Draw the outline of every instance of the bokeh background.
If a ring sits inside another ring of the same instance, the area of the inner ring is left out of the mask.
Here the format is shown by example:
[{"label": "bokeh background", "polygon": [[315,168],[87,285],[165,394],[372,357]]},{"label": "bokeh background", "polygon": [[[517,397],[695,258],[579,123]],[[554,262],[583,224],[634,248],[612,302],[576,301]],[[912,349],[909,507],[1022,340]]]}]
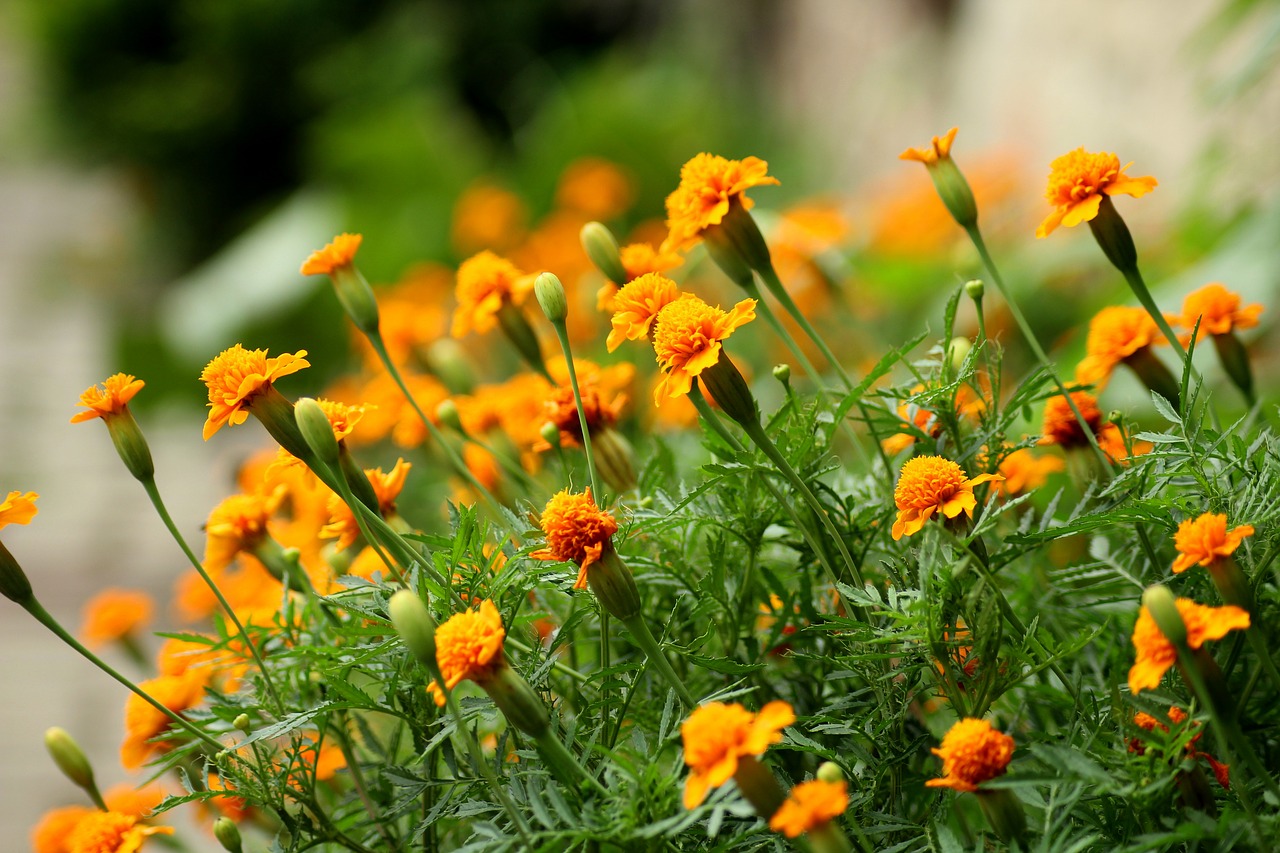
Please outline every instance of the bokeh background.
[{"label": "bokeh background", "polygon": [[[67,423],[82,389],[121,369],[148,382],[137,402],[172,514],[198,549],[207,511],[230,491],[234,467],[262,438],[250,429],[224,431],[208,444],[199,440],[205,391],[196,378],[207,359],[237,341],[274,352],[307,349],[314,366],[287,391],[314,394],[350,362],[348,338],[328,287],[298,276],[299,261],[341,229],[362,231],[361,267],[378,284],[449,272],[478,247],[506,243],[529,267],[590,276],[574,247],[583,212],[565,194],[576,167],[607,160],[625,180],[606,212],[620,234],[651,234],[682,163],[698,151],[765,158],[783,185],[754,192],[763,222],[777,226],[803,210],[823,212],[822,271],[854,318],[842,332],[860,358],[873,359],[927,323],[938,329],[944,299],[975,267],[919,166],[898,162],[897,153],[959,124],[955,155],[977,189],[986,226],[1012,286],[1064,363],[1079,354],[1088,316],[1127,293],[1082,228],[1034,240],[1049,160],[1075,147],[1113,151],[1161,186],[1142,202],[1121,201],[1158,301],[1175,311],[1186,292],[1215,279],[1268,308],[1249,338],[1262,391],[1274,402],[1280,358],[1273,330],[1280,303],[1279,4],[1271,0],[1102,0],[1032,3],[1015,0],[499,0],[294,0],[285,4],[250,0],[6,0],[0,11],[0,490],[38,490],[40,514],[32,525],[3,531],[49,610],[75,630],[85,600],[108,585],[146,589],[162,603],[157,627],[176,627],[163,605],[184,562],[98,426]],[[50,724],[66,727],[91,751],[105,787],[127,779],[117,763],[125,692],[4,601],[0,619],[0,850],[27,850],[26,834],[43,810],[78,799],[45,756],[40,736]],[[1109,405],[1143,408],[1140,388],[1117,381]],[[1003,332],[1016,361],[1016,334]]]}]

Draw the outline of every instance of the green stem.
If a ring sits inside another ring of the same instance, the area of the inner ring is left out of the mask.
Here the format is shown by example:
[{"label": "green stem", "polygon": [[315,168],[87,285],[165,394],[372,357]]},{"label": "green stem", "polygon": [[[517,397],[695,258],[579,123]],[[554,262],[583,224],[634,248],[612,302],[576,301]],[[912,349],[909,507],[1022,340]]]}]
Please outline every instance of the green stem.
[{"label": "green stem", "polygon": [[[1186,366],[1188,359],[1188,354],[1151,295],[1139,270],[1136,265],[1121,272],[1137,298],[1159,328],[1169,343],[1178,354],[1182,363]],[[1191,367],[1193,378],[1196,374]]]},{"label": "green stem", "polygon": [[584,781],[603,797],[610,793],[597,779],[586,771],[576,758],[549,727],[543,734],[535,738],[539,751],[563,783],[572,785],[576,779]]},{"label": "green stem", "polygon": [[[341,751],[358,797],[368,816],[387,845],[389,850],[401,847],[384,822],[380,818],[377,808],[370,797],[364,780],[362,771],[351,746],[350,740],[345,729],[345,724],[347,716],[345,712],[339,712],[337,725],[332,727],[337,730],[335,738]],[[317,756],[319,753],[319,743],[317,743]]]},{"label": "green stem", "polygon": [[565,323],[562,321],[552,322],[564,356],[570,384],[575,401],[582,437],[582,441],[593,492],[596,496],[597,504],[602,504],[604,500],[594,456],[587,418],[581,396],[573,357]]},{"label": "green stem", "polygon": [[642,614],[623,621],[638,645],[645,653],[650,662],[667,681],[685,706],[691,710],[697,707],[697,701],[683,681],[675,672],[658,642],[654,637]]}]

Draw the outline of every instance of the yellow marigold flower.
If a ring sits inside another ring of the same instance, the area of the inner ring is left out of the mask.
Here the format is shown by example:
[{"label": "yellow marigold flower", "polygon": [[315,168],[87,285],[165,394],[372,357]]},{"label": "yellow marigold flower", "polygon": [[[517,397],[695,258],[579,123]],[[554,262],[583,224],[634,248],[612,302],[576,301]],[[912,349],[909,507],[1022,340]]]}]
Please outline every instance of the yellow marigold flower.
[{"label": "yellow marigold flower", "polygon": [[[438,627],[435,633],[437,662],[446,688],[452,690],[460,682],[468,679],[482,684],[494,675],[505,663],[502,649],[506,634],[498,610],[491,600],[482,600],[477,610],[456,613]],[[428,686],[437,705],[442,706],[446,703],[443,691],[434,680]]]},{"label": "yellow marigold flower", "polygon": [[650,337],[662,309],[679,298],[678,284],[657,272],[642,274],[624,285],[613,298],[613,316],[611,320],[612,329],[606,341],[608,349],[612,353],[625,340],[643,340]]},{"label": "yellow marigold flower", "polygon": [[38,511],[33,502],[40,496],[34,492],[11,491],[0,505],[0,529],[10,524],[28,524]]},{"label": "yellow marigold flower", "polygon": [[361,234],[341,233],[321,249],[314,252],[305,260],[300,269],[301,275],[332,274],[336,269],[352,264],[363,238]]},{"label": "yellow marigold flower", "polygon": [[625,245],[620,248],[619,255],[626,278],[625,282],[616,283],[611,281],[605,283],[597,292],[597,309],[610,313],[617,311],[616,296],[622,286],[650,273],[664,273],[683,264],[683,257],[676,253],[655,249],[651,244],[642,242]]},{"label": "yellow marigold flower", "polygon": [[776,185],[780,182],[767,174],[767,162],[752,156],[739,161],[701,152],[682,166],[679,187],[666,198],[668,237],[663,246],[664,250],[679,251],[695,243],[705,229],[721,223],[735,201],[748,211],[754,203],[744,194],[750,187],[766,185]]},{"label": "yellow marigold flower", "polygon": [[1036,233],[1038,238],[1046,237],[1059,226],[1071,227],[1092,220],[1097,216],[1102,197],[1123,194],[1140,198],[1158,185],[1154,177],[1129,178],[1124,172],[1130,164],[1122,166],[1116,154],[1104,152],[1098,153],[1086,152],[1082,147],[1052,160],[1046,196],[1055,209],[1039,226]]},{"label": "yellow marigold flower", "polygon": [[47,811],[32,830],[30,836],[34,853],[68,853],[68,839],[75,827],[85,818],[93,814],[95,810],[85,806],[68,806]]},{"label": "yellow marigold flower", "polygon": [[816,779],[795,785],[781,806],[769,820],[769,828],[790,838],[795,838],[841,815],[848,808],[847,781],[830,782]]},{"label": "yellow marigold flower", "polygon": [[210,571],[220,570],[229,565],[239,552],[252,552],[268,535],[267,525],[287,495],[284,485],[277,487],[269,493],[243,494],[226,498],[213,509],[205,526],[207,539],[203,566]]},{"label": "yellow marigold flower", "polygon": [[759,713],[752,713],[741,705],[716,702],[707,703],[695,709],[681,727],[685,762],[690,768],[684,791],[684,805],[686,809],[696,808],[705,798],[709,790],[723,784],[736,774],[740,757],[762,755],[769,746],[782,741],[782,731],[796,720],[792,707],[784,701],[774,701],[765,705]]},{"label": "yellow marigold flower", "polygon": [[730,312],[709,305],[697,297],[689,295],[670,303],[659,312],[653,339],[656,358],[665,375],[655,389],[655,405],[660,405],[663,397],[678,397],[689,393],[693,379],[719,361],[723,342],[738,328],[754,319],[756,300],[748,298],[738,302]]},{"label": "yellow marigold flower", "polygon": [[532,289],[534,279],[523,274],[512,262],[486,250],[463,262],[457,271],[456,297],[458,304],[453,315],[451,336],[461,338],[471,331],[483,334],[492,330],[497,324],[497,315],[504,303],[521,304]]},{"label": "yellow marigold flower", "polygon": [[208,388],[210,413],[204,426],[203,437],[206,441],[225,425],[237,425],[246,421],[253,398],[271,388],[273,381],[310,366],[305,359],[306,351],[301,350],[294,354],[283,354],[274,358],[267,358],[267,350],[246,350],[239,343],[213,359],[202,371],[201,378]]},{"label": "yellow marigold flower", "polygon": [[[1087,446],[1089,442],[1065,397],[1059,395],[1046,400],[1041,444],[1056,444],[1066,449]],[[1094,433],[1098,434],[1102,426],[1102,414],[1093,395],[1083,391],[1071,392],[1071,398],[1079,409],[1086,423]]]},{"label": "yellow marigold flower", "polygon": [[128,783],[121,783],[104,792],[104,800],[109,810],[127,815],[132,815],[144,820],[166,797],[163,787],[157,784],[148,785],[139,789]]},{"label": "yellow marigold flower", "polygon": [[1147,311],[1139,307],[1111,306],[1101,310],[1091,320],[1086,343],[1086,356],[1076,368],[1077,382],[1100,385],[1106,382],[1117,365],[1144,348],[1163,341],[1163,335]]},{"label": "yellow marigold flower", "polygon": [[1228,290],[1220,283],[1214,282],[1188,294],[1184,301],[1180,320],[1182,325],[1192,330],[1199,321],[1201,334],[1221,335],[1228,334],[1235,329],[1251,328],[1258,324],[1258,318],[1264,307],[1258,304],[1241,307],[1239,295]]},{"label": "yellow marigold flower", "polygon": [[983,474],[973,478],[966,478],[964,470],[957,463],[939,456],[919,456],[909,460],[903,465],[895,492],[895,503],[899,512],[891,534],[895,540],[918,533],[935,512],[940,512],[947,518],[955,518],[962,512],[970,518],[977,502],[973,492],[975,486],[985,482],[1001,479],[999,475]]},{"label": "yellow marigold flower", "polygon": [[87,407],[87,411],[78,412],[70,419],[70,423],[78,423],[101,417],[105,419],[121,412],[132,398],[143,388],[145,383],[128,374],[118,373],[106,379],[103,383],[91,387],[80,395],[80,405]]},{"label": "yellow marigold flower", "polygon": [[[396,502],[412,465],[399,458],[391,471],[385,474],[380,468],[364,469],[379,502],[379,511],[386,518],[396,512]],[[321,538],[338,540],[336,547],[340,550],[350,547],[360,535],[359,525],[350,507],[336,494],[331,494],[328,501],[330,520],[319,532]]]},{"label": "yellow marigold flower", "polygon": [[1065,461],[1055,456],[1038,456],[1028,448],[1021,448],[1009,454],[999,463],[998,472],[1004,480],[994,483],[992,489],[998,494],[1012,496],[1035,490],[1046,483],[1050,474],[1065,470]]},{"label": "yellow marigold flower", "polygon": [[65,842],[67,853],[136,853],[149,836],[160,834],[172,834],[174,828],[140,825],[138,817],[110,811],[95,811],[78,821]]},{"label": "yellow marigold flower", "polygon": [[627,209],[633,201],[635,193],[633,180],[615,163],[599,157],[584,157],[570,164],[561,175],[556,189],[555,200],[558,205],[578,212],[589,219],[602,221],[612,219]]},{"label": "yellow marigold flower", "polygon": [[589,488],[583,494],[573,494],[567,488],[553,496],[548,502],[541,516],[540,523],[546,537],[547,548],[534,552],[529,556],[538,559],[577,563],[580,570],[574,588],[585,589],[587,585],[587,571],[589,566],[600,560],[605,546],[610,544],[612,535],[618,531],[618,523],[611,514],[598,508]]},{"label": "yellow marigold flower", "polygon": [[[1160,630],[1147,607],[1143,606],[1140,610],[1132,636],[1136,654],[1135,662],[1129,673],[1128,681],[1131,692],[1137,695],[1141,690],[1157,688],[1164,674],[1177,660],[1177,651]],[[1177,598],[1175,604],[1186,628],[1188,648],[1199,649],[1206,641],[1220,639],[1230,631],[1247,629],[1250,625],[1250,614],[1242,608],[1232,605],[1213,607],[1198,604],[1191,599]]]},{"label": "yellow marigold flower", "polygon": [[942,759],[944,777],[926,780],[927,787],[948,787],[961,792],[973,792],[982,783],[1004,774],[1014,751],[1014,739],[995,729],[985,719],[965,718],[955,723],[944,737],[940,747],[930,750]]},{"label": "yellow marigold flower", "polygon": [[899,155],[900,160],[921,162],[927,165],[936,165],[939,160],[950,157],[950,151],[959,127],[952,127],[943,137],[934,136],[929,146],[925,148],[908,148]]},{"label": "yellow marigold flower", "polygon": [[1175,534],[1175,546],[1179,555],[1172,567],[1173,573],[1181,573],[1197,565],[1209,567],[1222,558],[1230,556],[1239,546],[1245,538],[1254,535],[1256,529],[1249,525],[1241,525],[1227,531],[1227,518],[1225,514],[1205,513],[1196,518],[1183,520]]},{"label": "yellow marigold flower", "polygon": [[155,604],[148,594],[135,590],[107,589],[92,598],[84,607],[84,621],[80,633],[86,645],[96,647],[128,637],[151,620]]},{"label": "yellow marigold flower", "polygon": [[[134,770],[142,766],[151,755],[164,748],[163,744],[150,741],[168,730],[172,720],[136,694],[131,693],[126,701],[125,712],[126,737],[121,749],[121,762],[125,769]],[[157,677],[141,683],[139,687],[172,711],[179,713],[197,705],[201,700],[206,682],[206,672],[191,670],[181,675]]]}]

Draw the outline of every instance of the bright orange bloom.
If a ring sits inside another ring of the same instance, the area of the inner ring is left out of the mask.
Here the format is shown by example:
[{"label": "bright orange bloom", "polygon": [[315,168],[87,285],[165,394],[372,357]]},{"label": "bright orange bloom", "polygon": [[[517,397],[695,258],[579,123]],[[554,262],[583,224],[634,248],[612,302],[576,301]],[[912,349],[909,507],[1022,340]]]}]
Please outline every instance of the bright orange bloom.
[{"label": "bright orange bloom", "polygon": [[[1045,402],[1043,433],[1040,444],[1057,444],[1066,449],[1087,446],[1089,442],[1065,397],[1059,395],[1050,398]],[[1102,425],[1102,414],[1093,395],[1083,391],[1071,392],[1071,398],[1079,409],[1086,423],[1095,434],[1100,432]]]},{"label": "bright orange bloom", "polygon": [[900,160],[921,162],[928,166],[936,165],[940,159],[950,158],[950,151],[959,127],[953,127],[942,137],[934,136],[929,147],[920,149],[914,148],[908,148],[899,155]]},{"label": "bright orange bloom", "polygon": [[655,249],[650,243],[633,243],[621,247],[619,251],[620,258],[627,280],[621,283],[607,282],[597,291],[597,309],[611,314],[618,310],[615,300],[620,287],[650,273],[664,273],[681,265],[684,259],[679,254]]},{"label": "bright orange bloom", "polygon": [[665,375],[654,390],[655,405],[660,405],[663,398],[684,396],[691,389],[693,380],[705,370],[715,365],[721,357],[722,343],[738,328],[754,319],[756,300],[748,298],[738,302],[730,312],[711,306],[694,296],[689,295],[670,303],[659,312],[653,339],[656,358]]},{"label": "bright orange bloom", "polygon": [[237,425],[246,421],[253,398],[271,388],[273,381],[310,366],[305,359],[306,351],[301,350],[294,354],[283,354],[274,358],[267,358],[267,350],[245,350],[239,343],[213,359],[202,371],[201,378],[208,388],[210,412],[204,426],[203,437],[206,441],[225,425]]},{"label": "bright orange bloom", "polygon": [[451,228],[451,243],[459,255],[469,255],[481,250],[504,251],[514,247],[524,238],[528,212],[523,201],[511,191],[488,182],[482,181],[467,188],[455,203]]},{"label": "bright orange bloom", "polygon": [[[1141,690],[1157,688],[1164,674],[1177,660],[1177,649],[1162,633],[1147,608],[1142,606],[1133,631],[1132,639],[1136,652],[1135,662],[1130,671],[1128,681],[1131,692],[1137,695]],[[1188,647],[1198,650],[1206,641],[1220,639],[1230,631],[1247,629],[1250,625],[1250,617],[1247,611],[1234,605],[1215,607],[1205,606],[1185,598],[1177,598],[1175,604],[1186,627]]]},{"label": "bright orange bloom", "polygon": [[695,243],[706,228],[720,224],[735,201],[748,211],[754,203],[744,194],[750,187],[766,185],[776,185],[780,182],[767,174],[767,162],[752,156],[739,161],[701,152],[682,166],[679,187],[666,198],[668,237],[663,246],[664,250],[680,251]]},{"label": "bright orange bloom", "polygon": [[789,838],[795,838],[841,815],[848,808],[847,782],[843,780],[832,782],[813,780],[795,785],[784,802],[769,820],[770,829],[782,833]]},{"label": "bright orange bloom", "polygon": [[300,269],[301,275],[330,274],[342,267],[351,265],[363,239],[361,234],[341,233],[321,249],[314,252],[305,260]]},{"label": "bright orange bloom", "polygon": [[695,709],[681,726],[685,762],[691,769],[686,782],[683,801],[686,809],[696,808],[705,798],[709,790],[723,784],[736,774],[740,757],[762,755],[770,745],[781,742],[783,729],[795,722],[796,717],[791,706],[783,701],[774,701],[765,705],[759,713],[752,713],[741,705],[716,702],[706,703]]},{"label": "bright orange bloom", "polygon": [[616,164],[599,157],[584,157],[570,164],[561,175],[556,189],[555,200],[558,205],[578,212],[589,219],[608,220],[617,216],[630,206],[635,196],[634,181]]},{"label": "bright orange bloom", "polygon": [[1086,355],[1076,369],[1076,380],[1081,383],[1102,385],[1107,381],[1116,366],[1143,348],[1163,341],[1163,337],[1154,321],[1145,309],[1138,307],[1110,306],[1099,311],[1091,321],[1086,342]]},{"label": "bright orange bloom", "polygon": [[207,571],[215,571],[226,568],[240,552],[251,552],[268,536],[267,525],[286,496],[285,486],[279,486],[269,493],[244,494],[227,497],[213,509],[205,526],[207,538],[203,564]]},{"label": "bright orange bloom", "polygon": [[1064,470],[1065,464],[1063,460],[1055,456],[1038,456],[1030,448],[1021,448],[1009,454],[999,463],[998,472],[1004,479],[994,484],[992,490],[998,494],[1011,496],[1028,492],[1041,487],[1046,483],[1050,474]]},{"label": "bright orange bloom", "polygon": [[1191,330],[1199,321],[1201,334],[1221,335],[1230,333],[1235,329],[1251,328],[1258,324],[1258,318],[1264,307],[1258,304],[1241,307],[1239,295],[1228,290],[1220,283],[1213,282],[1189,294],[1184,301],[1180,320],[1182,325]]},{"label": "bright orange bloom", "polygon": [[1249,525],[1241,525],[1227,531],[1227,518],[1225,514],[1205,513],[1196,518],[1183,520],[1175,534],[1175,546],[1180,554],[1171,568],[1174,573],[1180,573],[1197,565],[1209,568],[1220,559],[1230,556],[1239,546],[1245,538],[1254,535],[1256,529]]},{"label": "bright orange bloom", "polygon": [[86,817],[94,813],[94,809],[82,806],[68,806],[47,811],[32,830],[30,836],[34,853],[68,853],[68,839],[75,827]]},{"label": "bright orange bloom", "polygon": [[0,529],[10,524],[28,524],[38,511],[33,502],[40,496],[34,492],[27,492],[11,491],[0,505]]},{"label": "bright orange bloom", "polygon": [[66,853],[136,853],[149,836],[160,834],[173,834],[173,828],[140,825],[138,817],[114,812],[94,811],[77,822],[66,841]]},{"label": "bright orange bloom", "polygon": [[1046,197],[1056,209],[1038,226],[1036,234],[1039,239],[1045,237],[1060,226],[1071,227],[1094,219],[1098,213],[1102,197],[1123,194],[1140,198],[1158,185],[1154,177],[1131,178],[1124,173],[1130,163],[1122,167],[1117,156],[1111,153],[1088,153],[1082,147],[1052,160]]},{"label": "bright orange bloom", "polygon": [[974,792],[980,784],[1004,774],[1014,751],[1014,739],[995,729],[984,719],[966,718],[956,722],[944,737],[940,747],[930,750],[942,759],[944,777],[926,780],[927,787],[948,787],[961,792]]},{"label": "bright orange bloom", "polygon": [[78,423],[101,417],[106,418],[119,414],[127,404],[144,386],[144,382],[124,373],[118,373],[109,377],[103,383],[91,387],[80,395],[80,405],[87,407],[87,411],[78,412],[70,419],[70,423]]},{"label": "bright orange bloom", "polygon": [[[575,359],[575,368],[588,431],[591,436],[616,423],[629,398],[620,389],[630,384],[634,376],[634,366],[625,363],[602,369],[588,361]],[[564,372],[562,359],[549,365],[549,371],[560,384],[550,389],[544,401],[544,415],[559,430],[561,444],[565,446],[580,446],[582,442],[582,429],[573,392],[566,375],[562,382],[556,374]],[[549,443],[541,439],[533,445],[533,450],[542,451],[550,449]]]},{"label": "bright orange bloom", "polygon": [[[379,509],[384,518],[395,514],[397,499],[402,490],[412,465],[399,458],[392,470],[384,474],[380,468],[365,469],[365,473],[379,501]],[[339,539],[336,546],[340,551],[351,546],[360,535],[359,525],[352,510],[338,494],[332,494],[329,499],[328,505],[330,520],[319,532],[320,537],[327,539],[334,538]]]},{"label": "bright orange bloom", "polygon": [[962,512],[970,518],[977,502],[972,489],[981,483],[1002,479],[999,475],[985,474],[966,479],[964,470],[957,463],[939,456],[919,456],[909,460],[903,465],[895,492],[895,503],[899,512],[891,534],[895,540],[918,533],[935,512],[940,512],[947,518],[955,518]]},{"label": "bright orange bloom", "polygon": [[613,353],[624,340],[646,340],[652,333],[659,314],[666,306],[680,298],[677,284],[659,273],[653,272],[639,276],[622,287],[613,298],[613,316],[611,320],[612,329],[607,339],[608,350]]},{"label": "bright orange bloom", "polygon": [[533,277],[524,275],[513,263],[489,251],[483,251],[463,262],[457,273],[456,296],[458,304],[453,315],[451,335],[458,339],[473,331],[483,335],[497,326],[497,315],[504,303],[521,304],[533,287]]},{"label": "bright orange bloom", "polygon": [[127,637],[151,620],[154,608],[153,600],[148,594],[135,590],[107,589],[92,598],[84,607],[84,621],[80,634],[87,646],[96,647]]},{"label": "bright orange bloom", "polygon": [[[493,676],[505,663],[502,648],[506,636],[500,614],[493,602],[487,599],[480,602],[478,609],[454,614],[436,629],[435,636],[437,662],[446,688],[452,690],[460,682],[468,679],[482,684]],[[428,686],[437,706],[445,706],[444,691],[433,680]]]},{"label": "bright orange bloom", "polygon": [[[149,742],[168,730],[172,720],[132,692],[126,701],[125,712],[126,737],[121,749],[121,761],[126,770],[136,770],[153,754],[163,749],[163,744]],[[177,676],[162,676],[140,683],[139,687],[172,711],[179,713],[196,705],[201,701],[206,680],[206,673],[191,671]]]},{"label": "bright orange bloom", "polygon": [[121,783],[104,792],[104,801],[110,811],[116,812],[144,819],[164,800],[166,795],[163,787],[158,784],[152,784],[138,789],[128,783]]},{"label": "bright orange bloom", "polygon": [[1150,442],[1136,440],[1132,441],[1132,451],[1129,450],[1126,433],[1120,427],[1112,423],[1105,423],[1097,436],[1099,447],[1110,460],[1127,466],[1132,458],[1150,452],[1153,446]]},{"label": "bright orange bloom", "polygon": [[611,514],[598,508],[588,487],[583,494],[573,494],[567,488],[553,496],[548,502],[542,514],[540,523],[546,537],[547,548],[534,552],[530,556],[537,559],[577,563],[580,570],[574,588],[583,590],[587,585],[587,571],[589,566],[600,560],[604,547],[611,543],[611,536],[618,531],[618,523]]}]

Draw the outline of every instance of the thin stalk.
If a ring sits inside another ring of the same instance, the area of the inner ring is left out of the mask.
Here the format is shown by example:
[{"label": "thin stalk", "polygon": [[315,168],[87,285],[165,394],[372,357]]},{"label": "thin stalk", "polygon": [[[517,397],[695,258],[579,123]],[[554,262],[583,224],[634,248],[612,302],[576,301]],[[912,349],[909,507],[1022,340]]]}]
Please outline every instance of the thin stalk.
[{"label": "thin stalk", "polygon": [[366,813],[390,849],[396,849],[402,846],[380,818],[377,808],[370,797],[360,768],[345,729],[346,713],[341,711],[338,715],[338,725],[331,727],[337,730],[335,737],[344,759],[358,797]]},{"label": "thin stalk", "polygon": [[637,644],[642,649],[653,666],[667,681],[685,706],[691,710],[697,707],[697,701],[683,681],[674,670],[658,642],[650,630],[642,614],[637,615],[623,622],[631,632]]},{"label": "thin stalk", "polygon": [[539,750],[554,770],[559,767],[562,783],[571,784],[574,778],[587,782],[599,795],[606,796],[610,793],[596,778],[587,772],[572,753],[549,727],[542,735],[535,738]]},{"label": "thin stalk", "polygon": [[576,374],[573,356],[564,320],[552,323],[564,356],[569,379],[576,406],[582,437],[582,441],[593,492],[597,497],[597,503],[603,503],[603,493],[601,488],[585,411]]}]

